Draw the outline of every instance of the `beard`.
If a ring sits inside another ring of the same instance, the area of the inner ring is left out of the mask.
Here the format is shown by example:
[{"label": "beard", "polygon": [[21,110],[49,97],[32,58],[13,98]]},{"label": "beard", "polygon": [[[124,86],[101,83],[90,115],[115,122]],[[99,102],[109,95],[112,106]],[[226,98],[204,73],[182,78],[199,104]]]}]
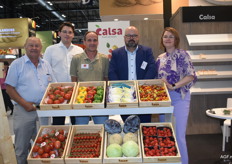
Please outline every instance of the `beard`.
[{"label": "beard", "polygon": [[130,40],[126,43],[126,47],[131,48],[136,48],[138,44],[138,42],[137,44],[134,40]]}]

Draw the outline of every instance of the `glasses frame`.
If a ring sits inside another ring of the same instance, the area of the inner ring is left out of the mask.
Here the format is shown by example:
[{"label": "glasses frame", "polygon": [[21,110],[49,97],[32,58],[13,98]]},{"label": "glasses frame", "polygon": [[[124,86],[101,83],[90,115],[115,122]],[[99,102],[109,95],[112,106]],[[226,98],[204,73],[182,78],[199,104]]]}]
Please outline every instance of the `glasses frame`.
[{"label": "glasses frame", "polygon": [[128,34],[124,36],[129,39],[130,38],[137,38],[139,36],[136,34],[131,35]]},{"label": "glasses frame", "polygon": [[161,38],[166,39],[175,39],[175,36],[172,35],[168,36],[165,35]]}]

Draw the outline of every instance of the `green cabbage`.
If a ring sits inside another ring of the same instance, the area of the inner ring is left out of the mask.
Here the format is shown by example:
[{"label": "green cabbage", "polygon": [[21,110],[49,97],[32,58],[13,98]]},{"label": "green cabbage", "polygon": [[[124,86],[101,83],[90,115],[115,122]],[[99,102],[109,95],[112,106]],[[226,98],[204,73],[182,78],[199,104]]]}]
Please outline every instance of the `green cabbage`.
[{"label": "green cabbage", "polygon": [[119,144],[113,143],[115,144],[111,144],[107,147],[106,152],[107,156],[110,157],[122,157],[122,155],[123,155],[121,146]]},{"label": "green cabbage", "polygon": [[122,151],[124,155],[124,156],[129,157],[136,157],[139,153],[139,147],[137,143],[131,140],[126,142],[122,145]]}]

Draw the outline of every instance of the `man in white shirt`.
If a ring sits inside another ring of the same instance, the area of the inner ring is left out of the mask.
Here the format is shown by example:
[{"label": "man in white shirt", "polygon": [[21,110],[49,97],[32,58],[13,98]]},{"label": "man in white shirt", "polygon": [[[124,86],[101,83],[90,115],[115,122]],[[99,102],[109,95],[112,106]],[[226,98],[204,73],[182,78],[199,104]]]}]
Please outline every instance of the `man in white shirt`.
[{"label": "man in white shirt", "polygon": [[[43,58],[49,62],[52,68],[54,74],[57,80],[57,82],[71,82],[70,71],[70,64],[73,56],[80,53],[84,52],[82,48],[78,46],[72,44],[72,41],[74,37],[74,26],[69,22],[65,22],[59,27],[58,34],[60,36],[61,40],[58,44],[52,45],[48,47],[47,48],[44,54]],[[65,119],[65,117],[53,117],[53,125],[64,125]],[[71,117],[71,121],[73,125],[75,122],[75,117]]]}]

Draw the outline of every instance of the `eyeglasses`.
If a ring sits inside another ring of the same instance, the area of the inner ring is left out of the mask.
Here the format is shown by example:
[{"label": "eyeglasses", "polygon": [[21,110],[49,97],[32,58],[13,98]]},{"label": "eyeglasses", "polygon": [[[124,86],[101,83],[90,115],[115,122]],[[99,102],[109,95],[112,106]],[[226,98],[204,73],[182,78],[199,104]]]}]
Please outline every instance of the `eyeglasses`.
[{"label": "eyeglasses", "polygon": [[65,34],[69,34],[70,35],[74,33],[71,31],[62,30],[61,32]]},{"label": "eyeglasses", "polygon": [[127,38],[137,38],[139,36],[135,34],[133,35],[128,35],[130,34],[124,36]]},{"label": "eyeglasses", "polygon": [[165,39],[169,39],[167,38],[171,39],[174,39],[176,37],[171,35],[170,36],[164,35],[163,38]]}]

